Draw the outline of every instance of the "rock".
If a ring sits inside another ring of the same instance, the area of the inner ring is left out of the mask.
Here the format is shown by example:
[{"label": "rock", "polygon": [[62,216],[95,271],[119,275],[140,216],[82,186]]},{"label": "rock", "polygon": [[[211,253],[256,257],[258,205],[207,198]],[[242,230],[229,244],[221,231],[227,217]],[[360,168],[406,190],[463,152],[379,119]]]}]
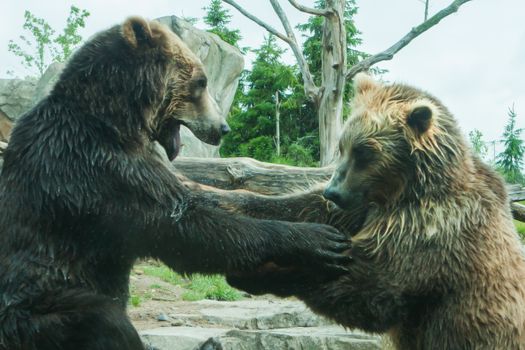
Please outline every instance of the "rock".
[{"label": "rock", "polygon": [[254,300],[231,302],[218,302],[207,300],[198,302],[204,307],[199,310],[202,320],[208,323],[241,329],[263,330],[270,329],[294,327],[309,327],[327,325],[331,324],[328,320],[316,315],[307,308],[302,302],[281,300],[276,301],[258,300]]},{"label": "rock", "polygon": [[314,350],[381,350],[381,339],[377,336],[373,336],[358,332],[350,332],[339,326],[324,326],[322,327],[302,327],[266,330],[230,330],[223,328],[177,327],[169,327],[142,332],[142,337],[149,344],[163,350],[171,349],[176,350],[219,350],[270,350],[291,349]]},{"label": "rock", "polygon": [[0,110],[11,120],[15,120],[22,114],[28,110],[33,106],[33,98],[37,82],[34,78],[29,78],[24,80],[20,79],[0,79]]},{"label": "rock", "polygon": [[278,299],[279,300],[252,300],[232,302],[222,302],[206,300],[192,303],[190,310],[185,304],[179,306],[185,313],[174,313],[169,315],[172,319],[177,320],[177,324],[195,324],[199,327],[169,327],[141,332],[146,342],[162,350],[172,349],[179,350],[185,349],[198,350],[266,350],[296,349],[311,350],[374,350],[381,349],[381,337],[366,334],[361,332],[350,332],[310,312],[302,302]]},{"label": "rock", "polygon": [[[214,34],[194,28],[191,24],[175,16],[167,16],[156,19],[171,28],[189,47],[200,58],[204,65],[208,78],[210,94],[214,97],[225,117],[227,116],[237,88],[239,77],[244,67],[244,60],[242,55],[238,49],[226,43]],[[196,139],[188,129],[181,127],[181,133],[182,143],[186,146],[182,147],[181,156],[211,157],[218,157],[218,147],[207,145]]]},{"label": "rock", "polygon": [[58,62],[54,62],[48,67],[36,85],[35,91],[33,97],[33,103],[35,104],[39,102],[43,98],[49,94],[59,77],[62,71],[65,66],[65,63]]},{"label": "rock", "polygon": [[10,132],[12,128],[13,123],[5,113],[1,110],[0,111],[0,141],[3,142],[7,142],[9,138]]},{"label": "rock", "polygon": [[[271,330],[249,331],[233,330],[229,332],[223,337],[217,337],[216,341],[220,342],[224,350],[232,350],[236,349],[251,350],[297,349],[310,350],[381,350],[381,341],[379,337],[368,335],[361,333],[346,331],[343,327],[335,326],[325,326],[323,327],[303,327]],[[238,348],[241,343],[243,347]]]},{"label": "rock", "polygon": [[174,319],[173,321],[172,319],[171,326],[177,327],[185,325],[185,322],[183,320],[179,319]]},{"label": "rock", "polygon": [[157,321],[161,321],[165,322],[170,320],[168,316],[166,314],[162,313],[157,316]]},{"label": "rock", "polygon": [[165,327],[141,332],[141,336],[145,343],[160,350],[193,350],[197,349],[210,338],[217,338],[227,333],[231,329],[216,328],[184,327]]}]

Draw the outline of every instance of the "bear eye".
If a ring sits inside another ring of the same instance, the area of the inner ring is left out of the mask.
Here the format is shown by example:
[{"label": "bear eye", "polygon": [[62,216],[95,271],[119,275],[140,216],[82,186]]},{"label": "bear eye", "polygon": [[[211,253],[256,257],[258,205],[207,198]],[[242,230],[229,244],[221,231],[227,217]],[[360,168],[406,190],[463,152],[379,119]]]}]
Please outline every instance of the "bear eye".
[{"label": "bear eye", "polygon": [[207,78],[205,77],[200,77],[195,80],[195,87],[198,88],[205,88],[207,85]]},{"label": "bear eye", "polygon": [[370,163],[373,159],[374,158],[374,154],[373,150],[368,147],[362,146],[356,146],[352,151],[352,156],[355,160],[355,164],[359,167],[364,167]]}]

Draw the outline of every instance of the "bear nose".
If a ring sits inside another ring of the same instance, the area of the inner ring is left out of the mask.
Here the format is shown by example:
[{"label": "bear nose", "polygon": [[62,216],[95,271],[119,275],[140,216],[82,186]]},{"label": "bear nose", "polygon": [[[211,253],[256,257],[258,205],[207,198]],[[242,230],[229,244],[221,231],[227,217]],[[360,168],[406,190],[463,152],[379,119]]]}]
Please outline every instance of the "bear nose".
[{"label": "bear nose", "polygon": [[338,203],[340,203],[342,198],[339,192],[330,187],[328,187],[324,190],[323,194],[324,198],[329,200],[337,204]]},{"label": "bear nose", "polygon": [[223,136],[229,133],[231,130],[228,124],[222,124],[221,127],[221,135]]}]

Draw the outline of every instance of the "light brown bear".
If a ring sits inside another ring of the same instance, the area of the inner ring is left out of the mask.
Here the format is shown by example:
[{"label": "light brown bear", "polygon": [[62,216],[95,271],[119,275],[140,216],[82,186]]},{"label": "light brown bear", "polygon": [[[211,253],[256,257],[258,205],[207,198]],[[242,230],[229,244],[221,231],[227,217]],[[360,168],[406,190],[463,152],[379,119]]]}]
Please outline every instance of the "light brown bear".
[{"label": "light brown bear", "polygon": [[333,319],[346,327],[390,335],[397,349],[525,349],[525,262],[515,230],[503,181],[493,170],[485,165],[472,153],[451,114],[437,99],[423,91],[401,84],[388,85],[377,82],[362,73],[355,78],[355,94],[351,115],[346,122],[340,141],[340,161],[323,195],[340,208],[332,208],[318,190],[307,193],[278,197],[261,196],[244,192],[224,192],[219,194],[221,205],[256,217],[314,221],[331,224],[353,237],[352,261],[346,275],[328,283],[311,284],[292,269],[280,269],[274,264],[268,264],[252,274],[229,276],[230,283],[255,294],[269,292],[282,296],[295,294],[317,312]]}]

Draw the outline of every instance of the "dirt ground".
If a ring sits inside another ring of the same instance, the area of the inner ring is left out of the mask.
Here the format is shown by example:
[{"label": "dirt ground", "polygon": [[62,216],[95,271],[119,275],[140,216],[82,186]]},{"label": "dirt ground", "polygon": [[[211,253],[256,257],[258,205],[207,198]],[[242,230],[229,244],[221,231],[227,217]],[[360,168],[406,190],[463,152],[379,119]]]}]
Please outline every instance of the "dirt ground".
[{"label": "dirt ground", "polygon": [[[157,262],[147,261],[136,264],[133,270],[130,279],[130,291],[131,297],[128,307],[128,313],[131,320],[137,329],[141,330],[173,326],[181,326],[170,315],[177,314],[195,314],[199,308],[204,307],[193,301],[186,301],[182,299],[184,293],[188,291],[184,286],[184,283],[179,284],[175,284],[164,281],[162,278],[150,275],[146,273],[148,267],[157,266]],[[242,292],[242,299],[271,299],[274,297],[269,296],[255,297]],[[199,321],[197,320],[190,325],[195,326],[199,326]]]}]

